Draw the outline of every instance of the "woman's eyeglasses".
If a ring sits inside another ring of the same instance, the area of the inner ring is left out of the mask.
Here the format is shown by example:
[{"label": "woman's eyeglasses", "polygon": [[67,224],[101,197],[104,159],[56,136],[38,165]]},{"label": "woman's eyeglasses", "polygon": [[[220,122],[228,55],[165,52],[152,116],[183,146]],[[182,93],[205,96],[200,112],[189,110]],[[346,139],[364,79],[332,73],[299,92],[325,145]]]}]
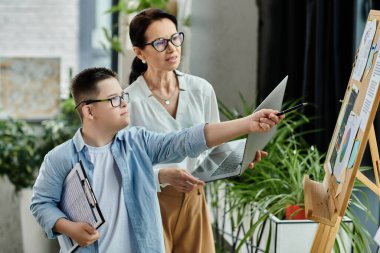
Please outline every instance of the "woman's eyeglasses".
[{"label": "woman's eyeglasses", "polygon": [[108,101],[110,102],[112,107],[118,107],[121,105],[121,101],[124,100],[127,104],[129,101],[129,93],[124,93],[120,96],[115,96],[110,98],[104,99],[98,99],[94,100],[90,99],[81,101],[78,105],[76,105],[75,109],[76,109],[83,103],[85,103],[87,105],[93,103],[100,102],[104,102]]},{"label": "woman's eyeglasses", "polygon": [[168,46],[169,40],[174,46],[179,47],[181,46],[184,40],[184,34],[183,32],[179,32],[174,34],[173,34],[170,39],[160,38],[156,39],[153,41],[149,43],[145,43],[144,45],[151,45],[155,50],[159,52],[163,52]]}]

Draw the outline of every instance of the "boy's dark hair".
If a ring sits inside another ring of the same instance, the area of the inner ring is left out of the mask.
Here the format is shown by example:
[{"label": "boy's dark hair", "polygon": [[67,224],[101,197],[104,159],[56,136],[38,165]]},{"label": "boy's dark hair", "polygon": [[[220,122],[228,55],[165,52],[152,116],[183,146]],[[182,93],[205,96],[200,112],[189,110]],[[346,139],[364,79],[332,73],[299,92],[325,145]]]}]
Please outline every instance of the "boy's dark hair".
[{"label": "boy's dark hair", "polygon": [[[165,18],[170,20],[174,23],[176,28],[178,28],[178,24],[177,20],[175,16],[160,9],[153,8],[149,8],[142,11],[135,16],[132,20],[129,27],[129,34],[131,41],[132,45],[140,48],[144,48],[146,46],[143,44],[147,43],[145,36],[145,32],[152,23],[159,20],[165,19]],[[129,84],[133,83],[141,74],[147,70],[147,65],[143,63],[138,57],[135,57],[132,63],[130,76],[129,77]]]},{"label": "boy's dark hair", "polygon": [[[99,92],[97,84],[101,81],[109,78],[113,78],[118,79],[118,77],[116,73],[106,68],[89,68],[85,69],[79,73],[72,79],[71,86],[71,91],[75,104],[78,105],[81,101],[89,99],[94,99]],[[81,118],[82,116],[81,110],[78,110]],[[81,109],[81,106],[77,107]]]}]

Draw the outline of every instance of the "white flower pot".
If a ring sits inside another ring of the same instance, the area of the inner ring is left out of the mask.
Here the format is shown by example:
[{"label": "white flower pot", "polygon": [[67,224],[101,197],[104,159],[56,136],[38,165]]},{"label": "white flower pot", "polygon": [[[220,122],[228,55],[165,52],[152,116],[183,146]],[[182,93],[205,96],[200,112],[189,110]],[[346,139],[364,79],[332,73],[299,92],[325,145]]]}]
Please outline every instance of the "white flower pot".
[{"label": "white flower pot", "polygon": [[[270,253],[299,253],[310,252],[315,236],[317,229],[319,223],[309,220],[280,220],[271,214],[266,222],[261,234],[256,230],[244,243],[239,252],[240,253],[265,252],[266,244],[270,239]],[[229,245],[236,250],[237,247],[250,228],[252,223],[258,220],[259,212],[251,214],[249,210],[238,210],[245,214],[240,225],[238,222],[238,214],[236,208],[231,214],[229,203],[225,203],[225,190],[226,184],[224,187],[220,187],[218,191],[218,202],[217,206],[210,206],[211,201],[208,199],[209,208],[213,222],[218,222],[218,232]],[[342,238],[344,248],[347,253],[352,252],[352,247],[351,238],[344,232]],[[349,224],[351,229],[353,229],[352,221],[345,216],[342,221]],[[261,238],[257,244],[256,238]],[[223,213],[224,209],[228,213]]]},{"label": "white flower pot", "polygon": [[25,189],[20,192],[20,207],[21,227],[22,233],[23,253],[46,253],[59,252],[59,246],[57,240],[49,240],[42,229],[38,224],[35,219],[32,215],[29,207],[32,194],[32,189]]}]

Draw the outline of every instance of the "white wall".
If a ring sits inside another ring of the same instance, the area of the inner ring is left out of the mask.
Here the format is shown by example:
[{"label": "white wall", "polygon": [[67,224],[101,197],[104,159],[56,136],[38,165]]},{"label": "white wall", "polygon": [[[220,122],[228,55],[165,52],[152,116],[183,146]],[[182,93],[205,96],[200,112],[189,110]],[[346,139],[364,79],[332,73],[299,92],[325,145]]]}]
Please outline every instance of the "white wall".
[{"label": "white wall", "polygon": [[0,0],[0,57],[57,57],[61,58],[61,92],[64,96],[68,94],[69,70],[71,67],[75,73],[77,71],[79,50],[79,0],[56,0],[52,1],[38,0],[20,0],[14,1],[4,0]]},{"label": "white wall", "polygon": [[256,1],[250,0],[206,0],[202,1],[192,1],[191,48],[190,73],[200,76],[208,80],[213,86],[219,99],[230,107],[236,107],[241,108],[241,103],[238,95],[238,91],[242,92],[248,101],[252,102],[256,95],[257,66],[258,50],[258,9],[256,5]]}]

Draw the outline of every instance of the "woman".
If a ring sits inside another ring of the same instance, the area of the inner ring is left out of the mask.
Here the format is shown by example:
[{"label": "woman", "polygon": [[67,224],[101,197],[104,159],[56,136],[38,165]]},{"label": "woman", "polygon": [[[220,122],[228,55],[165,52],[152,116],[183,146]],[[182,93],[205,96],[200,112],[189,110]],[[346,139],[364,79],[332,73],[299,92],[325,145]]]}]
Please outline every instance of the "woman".
[{"label": "woman", "polygon": [[[130,103],[131,125],[145,126],[147,129],[159,132],[169,132],[182,129],[203,122],[214,122],[219,121],[219,116],[216,98],[213,88],[208,82],[201,78],[182,73],[176,70],[180,63],[181,57],[181,47],[185,34],[177,32],[177,21],[174,16],[159,9],[148,9],[141,12],[131,21],[129,32],[136,56],[133,62],[129,81],[131,85],[126,89],[130,94],[131,99]],[[155,171],[158,188],[158,194],[164,231],[166,252],[196,253],[207,252],[215,252],[211,225],[208,214],[202,182],[191,176],[190,172],[194,169],[197,159],[186,159],[180,164],[167,164],[155,167]],[[159,177],[169,179],[170,185],[159,185]]]},{"label": "woman", "polygon": [[[180,63],[181,57],[181,48],[184,38],[184,34],[177,31],[177,21],[174,16],[159,9],[147,9],[136,15],[130,24],[129,34],[136,56],[133,62],[129,81],[130,85],[126,90],[130,95],[130,103],[131,125],[144,126],[149,130],[166,133],[192,126],[198,123],[220,121],[215,93],[211,85],[205,79],[182,73],[176,70]],[[195,178],[190,174],[195,168],[197,160],[189,158],[178,164],[166,164],[155,167],[156,182],[164,231],[166,252],[195,253],[199,252],[210,253],[215,252],[213,235],[208,213],[203,186],[203,182]],[[161,181],[170,182],[170,185],[159,185]],[[257,155],[256,160],[260,160],[261,153]]]}]

